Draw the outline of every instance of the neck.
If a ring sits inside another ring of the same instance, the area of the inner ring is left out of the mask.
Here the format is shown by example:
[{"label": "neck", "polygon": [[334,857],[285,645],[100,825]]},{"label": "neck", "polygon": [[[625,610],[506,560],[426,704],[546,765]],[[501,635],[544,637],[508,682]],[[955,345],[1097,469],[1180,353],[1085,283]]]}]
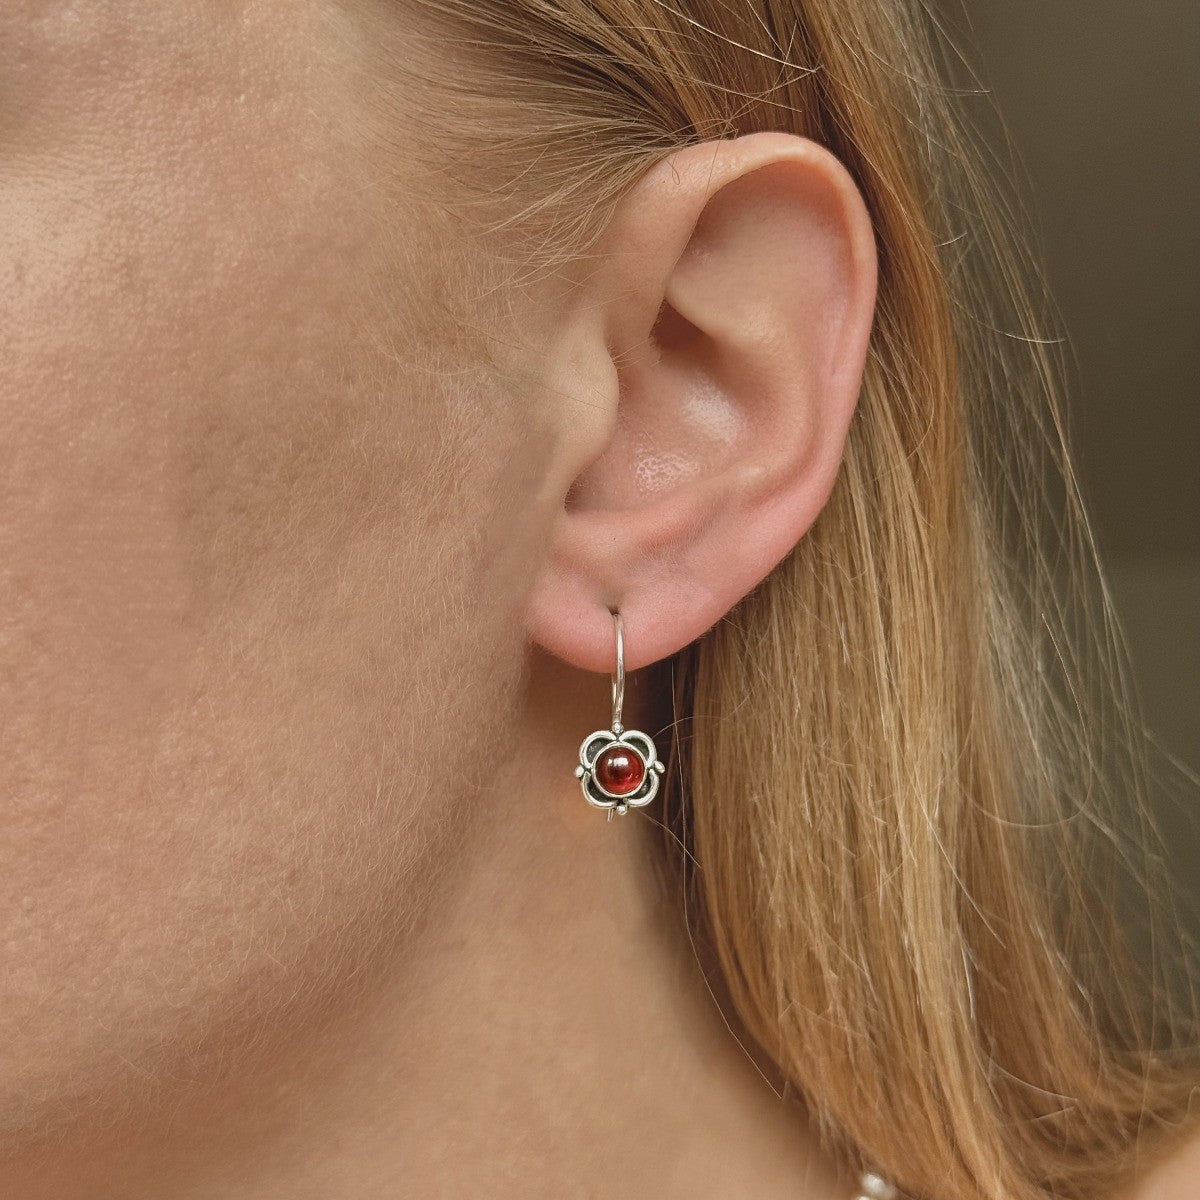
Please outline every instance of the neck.
[{"label": "neck", "polygon": [[320,1028],[296,1035],[272,1076],[245,1081],[245,1091],[214,1096],[154,1146],[123,1146],[120,1153],[68,1169],[35,1198],[265,1200],[269,1197],[549,1196],[685,1196],[843,1200],[853,1192],[853,1178],[820,1155],[796,1104],[783,1101],[727,1026],[699,968],[674,895],[665,890],[657,866],[657,804],[612,819],[586,805],[572,771],[582,732],[605,725],[593,708],[567,702],[536,714],[493,787],[471,801],[470,831],[440,879],[422,921],[389,956],[388,966]]}]

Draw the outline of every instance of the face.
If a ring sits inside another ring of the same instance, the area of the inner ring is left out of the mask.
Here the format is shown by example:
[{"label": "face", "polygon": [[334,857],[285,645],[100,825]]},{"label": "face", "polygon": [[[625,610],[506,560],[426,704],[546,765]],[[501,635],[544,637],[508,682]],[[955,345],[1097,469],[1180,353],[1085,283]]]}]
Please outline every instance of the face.
[{"label": "face", "polygon": [[538,531],[526,504],[540,469],[527,411],[448,351],[437,205],[404,187],[402,103],[385,149],[366,135],[356,107],[368,89],[354,19],[305,5],[18,1],[0,7],[0,545],[0,1135],[9,1145],[48,1130],[67,1110],[79,1121],[158,1079],[185,1079],[270,1052],[269,1035],[312,1018],[355,967],[374,961],[376,941],[416,922],[473,798],[468,784],[500,743],[523,662],[519,589]]}]

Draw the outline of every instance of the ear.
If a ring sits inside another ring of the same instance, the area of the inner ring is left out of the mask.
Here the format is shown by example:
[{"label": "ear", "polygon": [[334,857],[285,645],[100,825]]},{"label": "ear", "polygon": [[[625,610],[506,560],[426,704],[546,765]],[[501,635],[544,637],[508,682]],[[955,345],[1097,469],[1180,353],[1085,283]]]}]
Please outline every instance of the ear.
[{"label": "ear", "polygon": [[625,666],[630,670],[666,657],[703,634],[764,578],[810,528],[831,492],[860,388],[875,303],[876,255],[870,216],[853,179],[835,156],[811,140],[785,133],[766,132],[690,145],[653,165],[621,198],[556,328],[550,388],[560,406],[560,437],[550,487],[557,510],[546,560],[529,596],[528,629],[531,639],[569,664],[595,672],[613,671],[612,608],[623,612]]}]

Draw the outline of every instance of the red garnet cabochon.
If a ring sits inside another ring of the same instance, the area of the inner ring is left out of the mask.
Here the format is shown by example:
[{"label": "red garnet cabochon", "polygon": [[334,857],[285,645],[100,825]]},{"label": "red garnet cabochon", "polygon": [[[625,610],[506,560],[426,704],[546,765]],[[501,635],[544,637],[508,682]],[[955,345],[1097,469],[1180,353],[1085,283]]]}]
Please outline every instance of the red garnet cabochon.
[{"label": "red garnet cabochon", "polygon": [[602,788],[613,795],[623,796],[634,792],[641,784],[645,776],[645,766],[639,755],[628,746],[614,744],[603,751],[595,760],[594,775]]}]

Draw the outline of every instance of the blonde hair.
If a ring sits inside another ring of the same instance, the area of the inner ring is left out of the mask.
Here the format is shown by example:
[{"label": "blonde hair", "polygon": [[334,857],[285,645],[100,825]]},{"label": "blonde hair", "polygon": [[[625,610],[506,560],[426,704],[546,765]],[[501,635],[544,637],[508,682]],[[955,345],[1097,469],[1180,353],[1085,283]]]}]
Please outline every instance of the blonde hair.
[{"label": "blonde hair", "polygon": [[[879,290],[869,361],[839,480],[819,520],[788,557],[731,614],[669,663],[676,712],[665,800],[666,845],[697,934],[714,953],[738,1019],[795,1090],[830,1150],[879,1169],[916,1197],[1003,1200],[1099,1196],[1128,1178],[1138,1154],[1178,1136],[1199,1078],[1195,984],[1186,974],[1187,942],[1146,804],[1147,758],[1123,649],[1067,454],[1054,343],[1037,332],[1049,318],[1006,194],[981,155],[950,80],[949,46],[916,0],[422,0],[403,12],[403,39],[380,28],[379,130],[388,126],[388,71],[421,76],[423,145],[403,147],[406,171],[427,167],[460,243],[473,237],[523,280],[586,253],[616,198],[650,163],[684,143],[770,128],[791,130],[829,146],[856,177],[878,232]],[[1157,944],[1152,971],[1137,960],[1131,895]]]}]

